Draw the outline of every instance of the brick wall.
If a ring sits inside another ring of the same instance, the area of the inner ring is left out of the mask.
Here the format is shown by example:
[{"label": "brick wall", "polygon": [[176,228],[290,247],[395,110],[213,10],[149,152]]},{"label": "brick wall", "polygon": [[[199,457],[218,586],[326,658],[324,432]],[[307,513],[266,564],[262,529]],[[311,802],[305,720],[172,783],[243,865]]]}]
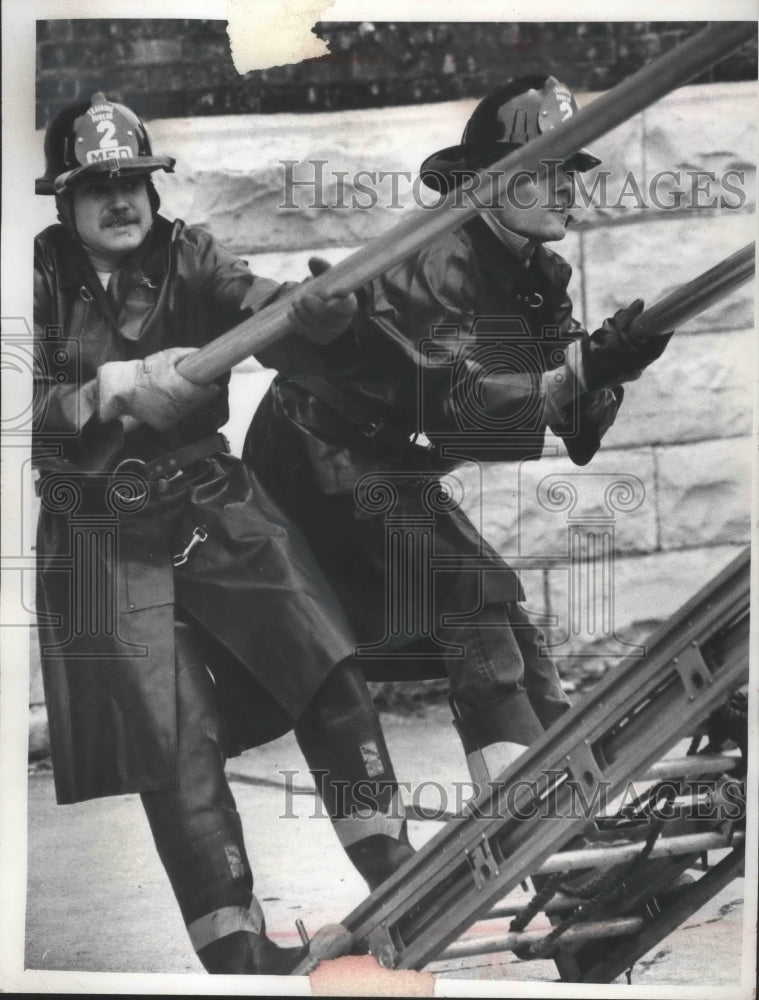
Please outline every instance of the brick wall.
[{"label": "brick wall", "polygon": [[[315,32],[331,46],[329,56],[239,76],[232,65],[225,21],[174,19],[101,19],[38,21],[37,125],[42,128],[62,106],[100,90],[135,107],[147,119],[250,112],[314,111],[417,103],[483,94],[509,76],[549,70],[571,86],[590,90],[607,88],[702,26],[699,22],[445,23],[404,22],[322,23]],[[756,78],[756,45],[755,41],[704,74],[703,80]]]}]

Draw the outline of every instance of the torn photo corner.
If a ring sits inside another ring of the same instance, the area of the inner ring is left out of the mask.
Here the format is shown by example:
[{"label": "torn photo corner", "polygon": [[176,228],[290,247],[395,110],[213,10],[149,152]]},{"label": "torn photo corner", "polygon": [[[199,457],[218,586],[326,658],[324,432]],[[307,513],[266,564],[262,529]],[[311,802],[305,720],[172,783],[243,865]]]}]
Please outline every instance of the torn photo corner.
[{"label": "torn photo corner", "polygon": [[628,983],[647,996],[749,996],[755,964],[756,849],[756,660],[750,649],[755,497],[756,15],[748,3],[677,5],[666,23],[647,2],[614,13],[582,1],[569,13],[471,2],[462,21],[443,3],[363,5],[350,0],[211,0],[53,4],[3,4],[2,451],[2,678],[0,706],[0,988],[11,992],[319,995],[612,996]]}]

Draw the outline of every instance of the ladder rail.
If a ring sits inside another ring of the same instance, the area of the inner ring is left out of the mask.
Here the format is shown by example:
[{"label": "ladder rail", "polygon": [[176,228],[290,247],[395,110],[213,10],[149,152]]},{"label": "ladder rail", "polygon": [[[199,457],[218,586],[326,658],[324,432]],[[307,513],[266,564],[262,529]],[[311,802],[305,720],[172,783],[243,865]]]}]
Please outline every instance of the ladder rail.
[{"label": "ladder rail", "polygon": [[748,635],[749,555],[747,550],[650,637],[648,658],[624,661],[500,777],[499,784],[462,815],[452,820],[402,868],[343,921],[357,942],[380,954],[384,961],[399,968],[420,968],[432,961],[472,923],[487,916],[495,901],[537,869],[589,823],[590,815],[558,821],[535,819],[515,820],[514,811],[539,802],[559,810],[567,806],[569,793],[580,786],[591,792],[602,780],[612,796],[634,777],[654,767],[659,757],[705,717],[745,680],[747,669],[745,651]]}]

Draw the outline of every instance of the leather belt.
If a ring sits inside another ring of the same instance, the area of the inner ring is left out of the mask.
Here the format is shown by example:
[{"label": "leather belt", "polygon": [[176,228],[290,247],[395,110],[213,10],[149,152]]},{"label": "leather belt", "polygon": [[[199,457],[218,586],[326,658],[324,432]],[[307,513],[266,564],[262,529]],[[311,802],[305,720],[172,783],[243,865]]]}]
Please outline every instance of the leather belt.
[{"label": "leather belt", "polygon": [[[118,462],[115,469],[89,473],[80,472],[82,486],[90,485],[96,492],[113,485],[114,478],[121,474],[125,480],[122,488],[115,484],[116,492],[123,504],[140,505],[148,497],[149,483],[154,483],[159,494],[166,493],[171,483],[183,475],[184,471],[195,463],[214,454],[231,452],[229,444],[224,434],[217,433],[182,447],[149,462],[136,457],[127,457]],[[36,496],[42,496],[46,479],[61,474],[47,470],[34,484]],[[142,488],[136,489],[141,482]],[[63,475],[70,476],[70,472]]]},{"label": "leather belt", "polygon": [[306,374],[300,374],[296,376],[286,376],[283,380],[295,383],[317,398],[335,412],[349,422],[364,439],[374,442],[397,454],[404,454],[413,450],[416,443],[416,438],[407,427],[394,422],[385,415],[377,411],[371,412],[366,403],[355,399],[321,376]]},{"label": "leather belt", "polygon": [[160,493],[164,491],[170,482],[183,474],[184,470],[196,462],[213,454],[230,452],[229,444],[224,434],[218,433],[177,449],[158,458],[147,462],[139,458],[129,457],[121,460],[113,470],[113,474],[124,473],[132,473],[149,482],[156,482]]}]

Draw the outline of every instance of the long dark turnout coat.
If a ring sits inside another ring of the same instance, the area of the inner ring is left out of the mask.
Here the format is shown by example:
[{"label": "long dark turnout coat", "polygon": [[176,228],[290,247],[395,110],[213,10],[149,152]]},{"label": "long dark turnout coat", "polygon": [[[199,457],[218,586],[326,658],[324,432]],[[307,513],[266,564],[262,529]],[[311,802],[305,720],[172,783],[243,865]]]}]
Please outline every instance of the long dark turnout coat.
[{"label": "long dark turnout coat", "polygon": [[[104,290],[80,246],[60,224],[43,231],[35,243],[35,331],[37,352],[34,460],[39,472],[38,609],[44,680],[58,801],[71,802],[103,795],[170,788],[174,780],[176,738],[173,622],[177,617],[195,623],[230,723],[230,754],[287,731],[333,666],[353,649],[349,625],[302,537],[241,462],[221,450],[192,465],[190,474],[152,486],[147,499],[137,463],[116,467],[125,457],[152,460],[215,434],[228,418],[226,379],[217,397],[163,433],[144,426],[126,432],[119,419],[101,423],[89,402],[96,369],[105,362],[141,358],[170,346],[201,346],[281,293],[278,284],[257,277],[204,232],[158,217],[139,252],[118,273],[117,287]],[[321,364],[319,354],[293,336],[261,358],[285,371],[296,354],[299,372]],[[182,566],[172,567],[172,556],[184,550],[197,528],[208,535]]]}]

